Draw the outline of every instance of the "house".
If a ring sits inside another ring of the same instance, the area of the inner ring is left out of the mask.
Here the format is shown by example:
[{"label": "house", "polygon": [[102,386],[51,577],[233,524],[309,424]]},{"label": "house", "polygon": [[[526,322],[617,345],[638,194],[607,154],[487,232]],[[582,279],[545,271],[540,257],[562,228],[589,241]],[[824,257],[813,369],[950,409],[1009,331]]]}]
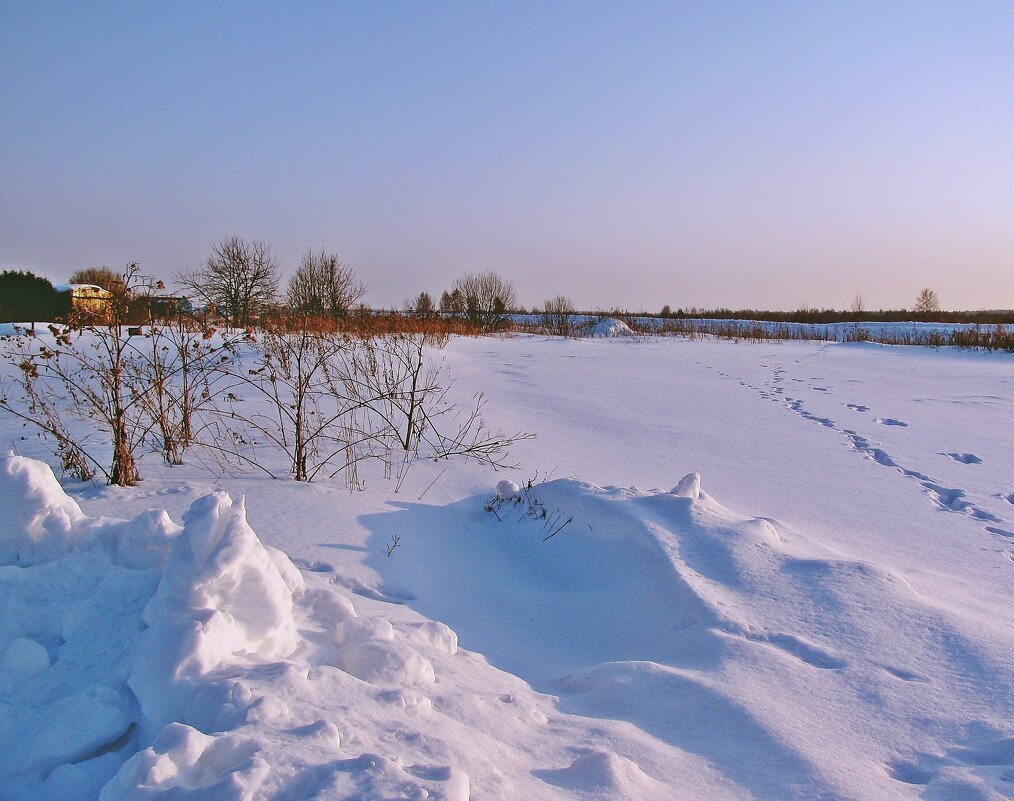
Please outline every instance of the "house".
[{"label": "house", "polygon": [[106,321],[111,320],[113,293],[99,286],[90,284],[59,284],[54,287],[58,293],[68,298],[69,311],[72,316],[79,316]]}]

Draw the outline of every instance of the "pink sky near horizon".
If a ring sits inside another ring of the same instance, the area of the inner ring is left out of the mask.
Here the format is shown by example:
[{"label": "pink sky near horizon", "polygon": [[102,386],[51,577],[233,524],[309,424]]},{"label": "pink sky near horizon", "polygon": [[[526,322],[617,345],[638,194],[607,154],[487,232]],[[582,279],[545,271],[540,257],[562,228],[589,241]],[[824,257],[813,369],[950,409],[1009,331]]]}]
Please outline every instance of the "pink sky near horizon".
[{"label": "pink sky near horizon", "polygon": [[0,4],[0,154],[0,268],[27,268],[61,281],[79,267],[136,262],[162,278],[202,263],[212,243],[232,234],[271,242],[287,275],[306,249],[326,247],[357,269],[375,306],[393,306],[425,289],[436,296],[463,272],[494,270],[512,279],[528,308],[562,292],[582,308],[714,307],[792,309],[804,306],[847,308],[859,294],[868,308],[910,307],[922,286],[935,288],[945,308],[1014,308],[1014,5],[999,3],[720,4],[563,2],[551,4],[304,4],[290,9],[267,3],[204,6],[120,4]]}]

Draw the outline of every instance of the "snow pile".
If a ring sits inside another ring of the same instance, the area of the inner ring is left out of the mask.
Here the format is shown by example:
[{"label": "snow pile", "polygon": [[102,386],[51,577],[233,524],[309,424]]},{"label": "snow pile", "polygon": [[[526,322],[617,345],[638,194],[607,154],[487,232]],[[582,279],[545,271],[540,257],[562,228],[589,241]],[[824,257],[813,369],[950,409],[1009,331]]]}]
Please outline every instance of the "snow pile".
[{"label": "snow pile", "polygon": [[3,522],[4,535],[0,540],[0,564],[32,564],[39,561],[46,561],[69,550],[76,545],[72,535],[84,518],[84,514],[73,500],[66,496],[49,467],[42,462],[12,455],[0,459],[0,518]]},{"label": "snow pile", "polygon": [[[403,559],[378,561],[386,580],[410,595],[417,610],[451,624],[468,647],[477,648],[494,663],[558,697],[557,711],[593,719],[601,733],[563,763],[535,767],[534,774],[565,798],[599,793],[603,798],[752,798],[775,799],[909,797],[898,784],[917,774],[927,758],[918,757],[914,767],[897,755],[944,753],[925,770],[926,780],[954,788],[954,797],[1001,798],[1009,785],[1009,715],[1014,706],[1008,634],[971,640],[978,620],[919,596],[898,570],[840,555],[779,522],[735,514],[702,489],[700,473],[689,473],[670,490],[598,485],[562,478],[533,486],[516,514],[467,518],[451,507],[413,538],[414,557],[428,566],[425,572]],[[947,691],[957,670],[964,677],[961,691]],[[978,761],[953,743],[973,741]]]},{"label": "snow pile", "polygon": [[689,498],[693,500],[698,500],[701,496],[701,476],[697,472],[688,474],[682,478],[674,488],[670,490],[670,494],[675,496]]},{"label": "snow pile", "polygon": [[[148,626],[142,656],[128,683],[139,700],[143,717],[142,738],[147,739],[164,726],[180,721],[214,729],[227,728],[235,705],[230,682],[209,682],[207,677],[218,668],[244,660],[265,661],[287,657],[296,650],[298,639],[293,612],[293,592],[302,589],[302,578],[283,555],[272,557],[247,524],[243,502],[234,503],[226,493],[218,492],[196,501],[184,517],[185,529],[177,539],[167,561],[157,592],[143,613]],[[209,693],[219,702],[209,704]]]},{"label": "snow pile", "polygon": [[496,485],[495,496],[497,500],[510,500],[519,498],[521,493],[520,485],[508,479],[503,479]]},{"label": "snow pile", "polygon": [[614,318],[603,318],[588,329],[588,336],[603,338],[636,336],[633,331],[624,321]]}]

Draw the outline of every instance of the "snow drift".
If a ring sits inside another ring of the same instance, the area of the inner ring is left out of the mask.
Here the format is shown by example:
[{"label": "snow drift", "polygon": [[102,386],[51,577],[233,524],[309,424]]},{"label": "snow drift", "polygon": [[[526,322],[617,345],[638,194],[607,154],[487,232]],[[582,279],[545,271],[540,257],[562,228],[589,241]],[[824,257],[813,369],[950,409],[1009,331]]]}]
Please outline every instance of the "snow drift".
[{"label": "snow drift", "polygon": [[[6,613],[0,624],[0,739],[0,783],[6,799],[135,799],[156,797],[218,799],[309,797],[325,790],[340,798],[363,791],[368,797],[414,787],[415,797],[468,798],[468,776],[455,766],[419,763],[406,768],[372,753],[343,754],[341,730],[332,719],[298,719],[351,681],[361,686],[347,695],[353,703],[365,688],[396,688],[404,707],[429,708],[429,700],[406,689],[435,682],[433,665],[422,652],[456,654],[456,636],[442,624],[426,623],[403,633],[381,616],[360,618],[348,598],[327,586],[308,589],[300,573],[283,553],[263,545],[248,525],[243,502],[218,491],[193,503],[180,529],[163,513],[146,513],[130,521],[86,517],[43,463],[12,455],[0,461],[0,556],[0,600]],[[323,640],[316,648],[304,635],[314,630]]]}]

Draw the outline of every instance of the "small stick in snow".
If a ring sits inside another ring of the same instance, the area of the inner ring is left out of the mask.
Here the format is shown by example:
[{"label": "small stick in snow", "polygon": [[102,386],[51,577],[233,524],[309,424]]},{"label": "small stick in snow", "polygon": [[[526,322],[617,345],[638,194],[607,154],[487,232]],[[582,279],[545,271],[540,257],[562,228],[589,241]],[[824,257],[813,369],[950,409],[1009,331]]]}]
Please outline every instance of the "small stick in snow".
[{"label": "small stick in snow", "polygon": [[570,523],[574,519],[570,516],[568,519],[549,535],[543,539],[543,543],[557,534]]},{"label": "small stick in snow", "polygon": [[448,468],[445,467],[433,480],[425,489],[418,498],[417,500],[422,500],[423,497],[428,491],[444,473]]}]

